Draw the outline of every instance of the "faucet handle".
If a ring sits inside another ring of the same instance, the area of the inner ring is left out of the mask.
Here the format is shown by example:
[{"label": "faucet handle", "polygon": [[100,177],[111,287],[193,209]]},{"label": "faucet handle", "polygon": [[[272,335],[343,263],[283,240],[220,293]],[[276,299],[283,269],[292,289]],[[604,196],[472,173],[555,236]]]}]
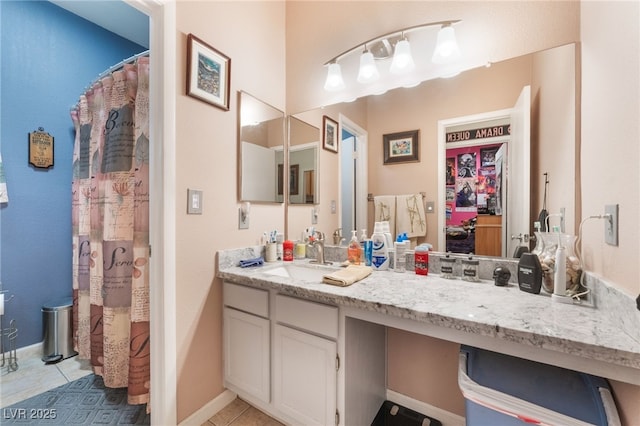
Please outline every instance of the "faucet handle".
[{"label": "faucet handle", "polygon": [[314,235],[315,239],[321,242],[324,242],[325,237],[323,232],[319,231],[314,231]]}]

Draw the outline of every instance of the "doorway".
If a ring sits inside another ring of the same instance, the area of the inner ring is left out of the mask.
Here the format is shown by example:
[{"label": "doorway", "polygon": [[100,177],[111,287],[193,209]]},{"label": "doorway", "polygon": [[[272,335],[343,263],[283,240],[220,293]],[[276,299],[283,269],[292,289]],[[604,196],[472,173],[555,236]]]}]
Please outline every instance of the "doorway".
[{"label": "doorway", "polygon": [[[447,146],[452,142],[463,142],[470,145],[474,139],[483,139],[483,142],[495,142],[507,146],[506,155],[503,148],[496,153],[496,185],[502,187],[495,207],[496,215],[501,215],[500,226],[501,257],[508,257],[508,254],[517,252],[518,246],[528,239],[530,218],[530,121],[531,93],[530,86],[524,86],[513,108],[438,121],[438,196],[440,211],[438,218],[438,250],[445,250],[447,233],[446,220],[447,191],[446,160]],[[494,130],[506,125],[508,129],[507,144],[500,139],[490,140],[490,137],[501,136]]]},{"label": "doorway", "polygon": [[339,201],[339,224],[344,236],[349,236],[352,230],[367,229],[367,183],[368,179],[367,166],[367,143],[368,135],[366,131],[341,113],[339,119],[341,139],[339,165]]}]

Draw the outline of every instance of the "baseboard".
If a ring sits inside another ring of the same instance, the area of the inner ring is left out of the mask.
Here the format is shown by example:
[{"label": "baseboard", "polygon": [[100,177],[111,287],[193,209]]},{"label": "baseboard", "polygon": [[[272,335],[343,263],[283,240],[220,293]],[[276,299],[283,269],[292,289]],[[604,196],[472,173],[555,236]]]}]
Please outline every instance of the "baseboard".
[{"label": "baseboard", "polygon": [[443,426],[465,426],[465,418],[447,411],[417,400],[410,397],[388,389],[387,388],[386,395],[387,400],[391,401],[422,414],[432,417],[440,421]]},{"label": "baseboard", "polygon": [[234,400],[238,396],[233,392],[227,389],[226,390],[188,417],[179,423],[180,426],[199,426],[207,422],[208,419],[212,417]]},{"label": "baseboard", "polygon": [[39,342],[34,344],[16,349],[16,355],[18,360],[23,359],[37,358],[40,359],[43,355],[43,342]]}]

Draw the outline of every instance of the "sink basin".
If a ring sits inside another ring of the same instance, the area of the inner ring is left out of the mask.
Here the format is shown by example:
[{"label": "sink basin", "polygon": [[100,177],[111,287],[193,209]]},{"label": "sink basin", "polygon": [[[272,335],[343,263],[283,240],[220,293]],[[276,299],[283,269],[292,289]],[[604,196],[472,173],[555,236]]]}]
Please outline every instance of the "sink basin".
[{"label": "sink basin", "polygon": [[295,280],[313,282],[321,282],[323,275],[330,273],[338,269],[337,268],[318,266],[320,265],[303,265],[288,264],[284,265],[281,265],[264,271],[264,274],[269,275],[293,279]]}]

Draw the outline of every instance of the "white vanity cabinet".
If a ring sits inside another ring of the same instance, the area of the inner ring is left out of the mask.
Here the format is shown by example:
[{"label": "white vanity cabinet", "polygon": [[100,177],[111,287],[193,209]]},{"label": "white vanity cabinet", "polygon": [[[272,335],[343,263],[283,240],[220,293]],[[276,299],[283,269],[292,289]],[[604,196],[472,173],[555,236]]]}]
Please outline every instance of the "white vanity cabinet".
[{"label": "white vanity cabinet", "polygon": [[276,408],[299,424],[310,425],[330,425],[336,423],[337,371],[339,365],[337,355],[338,321],[338,308],[281,295],[276,295],[275,311],[273,376],[274,386],[274,404]]},{"label": "white vanity cabinet", "polygon": [[223,282],[223,305],[224,379],[227,387],[274,416],[292,424],[317,425],[332,425],[337,423],[338,332],[339,312],[337,307],[286,296],[273,291],[263,290],[228,282]]},{"label": "white vanity cabinet", "polygon": [[257,289],[225,282],[223,286],[223,304],[224,378],[227,386],[233,390],[244,392],[266,403],[270,403],[270,339],[269,302],[269,291]]}]

